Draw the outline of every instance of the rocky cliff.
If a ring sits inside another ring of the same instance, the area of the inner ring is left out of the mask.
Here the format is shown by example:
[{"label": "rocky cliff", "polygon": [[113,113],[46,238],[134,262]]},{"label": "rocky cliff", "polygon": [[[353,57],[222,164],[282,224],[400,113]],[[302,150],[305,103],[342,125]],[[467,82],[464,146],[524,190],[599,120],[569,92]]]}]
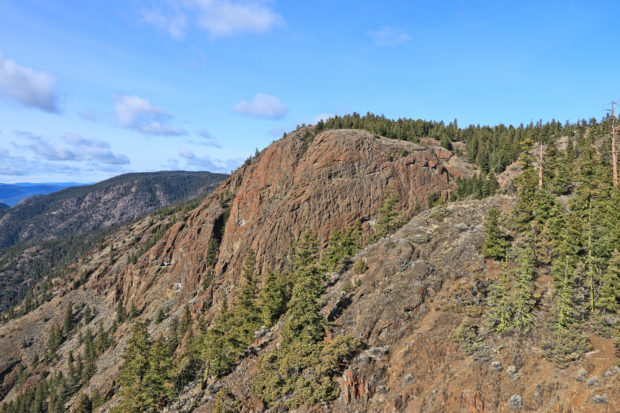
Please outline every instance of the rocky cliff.
[{"label": "rocky cliff", "polygon": [[[86,330],[109,329],[115,324],[117,306],[136,309],[137,317],[146,321],[152,337],[168,334],[174,315],[180,319],[186,304],[194,319],[202,317],[208,325],[219,314],[223,302],[241,283],[241,263],[250,247],[256,252],[259,270],[290,268],[291,245],[307,227],[313,229],[323,246],[332,230],[361,220],[366,233],[373,233],[377,212],[389,188],[393,188],[409,218],[425,208],[432,193],[446,198],[456,185],[447,165],[458,163],[453,154],[413,143],[387,139],[359,130],[336,130],[323,132],[311,140],[302,128],[271,145],[234,173],[193,211],[174,211],[141,219],[111,235],[89,255],[79,259],[65,275],[53,280],[51,298],[24,316],[0,325],[0,394],[8,402],[41,380],[43,372],[66,371],[69,354],[84,351]],[[481,306],[490,284],[498,275],[498,266],[480,255],[483,216],[492,203],[507,211],[512,208],[512,198],[498,197],[487,200],[453,203],[418,214],[394,234],[367,246],[354,258],[366,261],[368,269],[363,274],[347,268],[330,273],[321,311],[330,322],[327,340],[349,333],[360,339],[365,347],[339,372],[340,397],[326,406],[301,407],[300,411],[408,411],[415,412],[476,411],[576,411],[611,412],[619,410],[619,379],[612,339],[592,336],[593,349],[582,362],[561,369],[543,359],[539,346],[543,330],[525,339],[511,339],[500,342],[479,332]],[[250,391],[259,355],[278,346],[281,324],[277,325],[262,333],[231,374],[205,388],[197,382],[186,385],[167,411],[214,411],[216,388],[229,387],[246,412],[264,410]],[[102,392],[110,399],[99,409],[105,411],[120,401],[116,382],[131,323],[123,322],[113,331],[114,343],[96,358],[96,372],[82,389],[87,393]],[[77,310],[78,326],[58,348],[57,359],[49,366],[37,362],[45,352],[52,323],[62,323],[64,309],[70,301]],[[215,264],[211,282],[205,282],[211,258]],[[77,409],[77,394],[66,403],[66,409]],[[549,311],[549,297],[542,296],[541,309]],[[19,367],[24,365],[30,375],[24,380]],[[96,315],[90,321],[85,315],[86,307]],[[549,276],[541,278],[541,284],[550,283]],[[161,310],[166,316],[154,323]]]}]

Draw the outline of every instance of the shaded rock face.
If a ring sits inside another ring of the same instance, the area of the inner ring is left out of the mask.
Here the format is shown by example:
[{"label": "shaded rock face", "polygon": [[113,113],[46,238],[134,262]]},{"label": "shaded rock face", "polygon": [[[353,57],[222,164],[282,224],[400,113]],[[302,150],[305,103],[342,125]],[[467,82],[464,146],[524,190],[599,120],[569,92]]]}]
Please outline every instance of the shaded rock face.
[{"label": "shaded rock face", "polygon": [[268,147],[252,163],[233,174],[227,183],[211,194],[187,221],[172,228],[160,243],[152,249],[148,260],[141,261],[137,267],[128,269],[118,280],[117,289],[120,299],[127,303],[134,300],[140,307],[160,296],[151,287],[160,274],[156,262],[169,261],[170,283],[182,283],[183,297],[192,297],[206,268],[205,255],[209,241],[218,231],[218,218],[223,217],[228,207],[229,214],[222,237],[213,286],[202,299],[218,304],[237,281],[243,259],[250,248],[255,249],[259,268],[281,269],[286,267],[291,245],[307,227],[313,230],[321,241],[326,241],[330,232],[336,228],[351,224],[358,219],[365,221],[372,219],[383,202],[388,186],[394,186],[405,210],[411,210],[416,205],[425,206],[429,195],[434,192],[446,197],[456,186],[442,165],[431,151],[413,143],[382,138],[365,131],[349,130],[337,130],[321,133],[308,145],[301,132],[294,133]]}]

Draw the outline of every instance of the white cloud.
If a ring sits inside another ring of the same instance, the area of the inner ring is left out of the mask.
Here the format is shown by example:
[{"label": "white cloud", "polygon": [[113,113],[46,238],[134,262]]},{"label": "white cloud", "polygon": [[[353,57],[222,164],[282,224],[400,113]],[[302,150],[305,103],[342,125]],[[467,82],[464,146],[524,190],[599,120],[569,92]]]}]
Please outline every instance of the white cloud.
[{"label": "white cloud", "polygon": [[24,67],[12,60],[4,58],[0,51],[0,95],[18,101],[24,106],[36,108],[49,112],[58,112],[57,99],[55,88],[55,78],[51,75],[42,71],[36,71],[30,68]]},{"label": "white cloud", "polygon": [[250,102],[244,101],[238,103],[233,107],[233,111],[243,115],[263,118],[276,119],[283,118],[288,112],[288,108],[276,97],[261,93],[258,93]]},{"label": "white cloud", "polygon": [[77,146],[91,147],[104,148],[108,148],[110,147],[109,143],[99,139],[88,139],[78,134],[72,133],[67,133],[63,138],[66,142],[72,145]]},{"label": "white cloud", "polygon": [[274,11],[263,1],[249,0],[234,1],[228,0],[185,0],[185,4],[198,12],[197,19],[198,25],[209,33],[212,37],[219,37],[232,35],[242,33],[263,33],[268,31],[273,27],[282,23],[282,17]]},{"label": "white cloud", "polygon": [[373,40],[373,43],[378,46],[394,46],[406,42],[411,39],[410,35],[400,29],[392,27],[387,26],[375,31],[369,31],[368,34]]},{"label": "white cloud", "polygon": [[169,125],[169,121],[173,116],[162,108],[152,105],[149,100],[136,96],[123,96],[116,99],[115,106],[116,114],[121,126],[139,131],[145,134],[154,135],[163,135],[176,136],[186,134],[186,131],[180,128]]},{"label": "white cloud", "polygon": [[194,22],[196,26],[205,31],[212,37],[222,37],[245,33],[264,33],[283,23],[283,17],[273,10],[272,1],[264,0],[184,0],[180,2],[169,1],[160,7],[141,11],[141,17],[144,22],[151,24],[165,31],[172,37],[176,39],[183,38],[188,27],[188,20]]},{"label": "white cloud", "polygon": [[[179,156],[185,160],[185,168],[192,170],[204,170],[212,172],[216,172],[229,173],[239,167],[243,162],[243,158],[237,158],[225,160],[218,159],[207,156],[200,156],[188,149],[184,148],[178,151]],[[168,162],[172,163],[175,161],[169,158]]]}]

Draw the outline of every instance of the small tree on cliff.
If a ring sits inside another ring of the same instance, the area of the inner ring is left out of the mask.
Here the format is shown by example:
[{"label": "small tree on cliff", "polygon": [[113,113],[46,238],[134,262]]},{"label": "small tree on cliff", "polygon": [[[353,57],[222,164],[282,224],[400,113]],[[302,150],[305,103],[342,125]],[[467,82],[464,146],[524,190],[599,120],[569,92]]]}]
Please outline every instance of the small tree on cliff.
[{"label": "small tree on cliff", "polygon": [[398,195],[393,186],[389,186],[384,199],[383,206],[379,208],[377,222],[379,231],[378,232],[378,236],[384,236],[393,233],[402,225],[403,221],[400,217],[400,212],[398,209],[400,202]]},{"label": "small tree on cliff", "polygon": [[499,260],[505,258],[506,252],[507,242],[501,232],[499,224],[500,210],[494,204],[489,210],[485,218],[484,226],[485,232],[485,239],[482,248],[483,255],[489,258]]}]

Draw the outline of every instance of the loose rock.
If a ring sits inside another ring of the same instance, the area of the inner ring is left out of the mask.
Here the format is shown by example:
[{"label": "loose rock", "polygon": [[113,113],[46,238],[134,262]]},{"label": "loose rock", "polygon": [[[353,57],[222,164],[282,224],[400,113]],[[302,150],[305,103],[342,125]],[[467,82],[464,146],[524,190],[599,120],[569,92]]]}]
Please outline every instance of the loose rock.
[{"label": "loose rock", "polygon": [[522,397],[520,395],[514,394],[510,397],[508,404],[509,402],[510,407],[516,408],[519,409],[523,407]]},{"label": "loose rock", "polygon": [[609,402],[608,398],[609,397],[605,394],[601,395],[595,395],[592,399],[593,402],[599,404],[606,404]]},{"label": "loose rock", "polygon": [[575,376],[575,379],[578,381],[585,382],[587,374],[587,370],[586,370],[583,368],[579,370]]},{"label": "loose rock", "polygon": [[508,376],[513,380],[517,380],[519,379],[519,375],[516,366],[512,365],[510,366],[508,366],[507,371]]}]

